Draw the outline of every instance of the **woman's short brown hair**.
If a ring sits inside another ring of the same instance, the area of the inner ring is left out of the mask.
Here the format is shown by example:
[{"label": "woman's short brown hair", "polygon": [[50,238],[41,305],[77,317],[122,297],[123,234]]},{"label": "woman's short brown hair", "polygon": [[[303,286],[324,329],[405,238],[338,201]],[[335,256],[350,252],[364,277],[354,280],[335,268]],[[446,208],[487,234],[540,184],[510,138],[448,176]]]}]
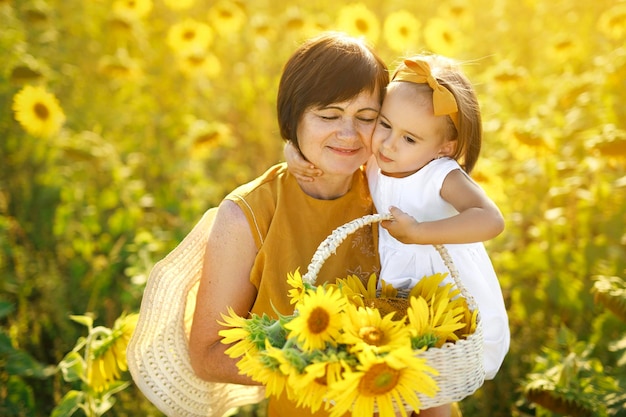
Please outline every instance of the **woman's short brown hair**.
[{"label": "woman's short brown hair", "polygon": [[356,96],[363,91],[374,92],[378,87],[379,95],[379,102],[382,103],[389,78],[387,67],[380,57],[365,42],[340,33],[328,32],[308,40],[298,48],[285,65],[278,89],[277,106],[278,120],[282,139],[293,142],[299,149],[298,139],[296,135],[298,122],[307,108],[345,101]]}]

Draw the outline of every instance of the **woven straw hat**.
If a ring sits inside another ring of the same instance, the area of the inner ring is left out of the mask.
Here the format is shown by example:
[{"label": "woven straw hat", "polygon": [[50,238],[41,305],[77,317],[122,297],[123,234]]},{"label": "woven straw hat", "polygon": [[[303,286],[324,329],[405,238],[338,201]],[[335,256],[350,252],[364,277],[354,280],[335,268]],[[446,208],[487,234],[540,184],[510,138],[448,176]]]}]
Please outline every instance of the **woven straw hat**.
[{"label": "woven straw hat", "polygon": [[169,417],[195,416],[222,417],[230,408],[260,402],[264,397],[264,387],[207,382],[197,377],[191,367],[188,348],[189,334],[208,236],[217,208],[207,211],[193,229],[173,251],[155,265],[150,274],[143,296],[137,326],[127,348],[128,367],[135,383],[147,398],[160,410]]}]

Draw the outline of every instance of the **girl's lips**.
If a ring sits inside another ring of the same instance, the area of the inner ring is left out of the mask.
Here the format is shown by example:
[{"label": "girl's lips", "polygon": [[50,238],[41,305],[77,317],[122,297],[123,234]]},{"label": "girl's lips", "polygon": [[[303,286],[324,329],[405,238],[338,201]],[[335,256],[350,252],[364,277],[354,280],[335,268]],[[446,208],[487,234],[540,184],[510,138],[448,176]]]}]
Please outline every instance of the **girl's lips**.
[{"label": "girl's lips", "polygon": [[381,161],[388,163],[388,162],[392,162],[393,160],[385,156],[382,152],[378,152],[378,156]]}]

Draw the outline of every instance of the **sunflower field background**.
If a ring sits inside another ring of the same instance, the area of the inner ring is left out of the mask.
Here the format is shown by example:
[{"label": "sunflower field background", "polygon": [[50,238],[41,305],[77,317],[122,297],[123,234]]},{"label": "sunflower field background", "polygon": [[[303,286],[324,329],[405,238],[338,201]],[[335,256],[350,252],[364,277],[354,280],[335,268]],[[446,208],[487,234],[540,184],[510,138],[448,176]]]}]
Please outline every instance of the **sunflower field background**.
[{"label": "sunflower field background", "polygon": [[[405,0],[340,2],[336,1],[150,0],[0,0],[0,416],[64,415],[56,405],[94,388],[59,364],[80,356],[73,350],[93,325],[113,329],[98,349],[118,345],[127,335],[118,318],[138,310],[149,269],[181,240],[206,209],[215,206],[227,192],[282,159],[282,146],[275,119],[275,96],[282,65],[301,40],[322,30],[340,30],[367,37],[391,68],[404,55],[428,50],[462,60],[479,94],[485,131],[484,147],[474,175],[501,208],[507,220],[506,232],[487,244],[505,294],[512,333],[512,346],[499,375],[459,405],[466,416],[626,415],[626,105],[626,3],[622,1],[494,0],[419,2]],[[133,385],[120,385],[103,410],[114,416],[161,416]],[[129,382],[122,357],[108,364],[117,379]],[[236,415],[265,415],[262,404],[236,410]]]}]

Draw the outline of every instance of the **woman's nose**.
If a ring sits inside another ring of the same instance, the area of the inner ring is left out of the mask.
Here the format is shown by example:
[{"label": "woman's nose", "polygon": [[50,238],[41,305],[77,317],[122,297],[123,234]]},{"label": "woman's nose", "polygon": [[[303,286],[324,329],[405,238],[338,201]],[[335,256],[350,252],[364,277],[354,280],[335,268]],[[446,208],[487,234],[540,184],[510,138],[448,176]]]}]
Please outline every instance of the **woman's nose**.
[{"label": "woman's nose", "polygon": [[357,134],[357,130],[355,125],[355,121],[350,119],[345,119],[341,121],[341,125],[338,131],[338,137],[348,139],[354,138]]}]

